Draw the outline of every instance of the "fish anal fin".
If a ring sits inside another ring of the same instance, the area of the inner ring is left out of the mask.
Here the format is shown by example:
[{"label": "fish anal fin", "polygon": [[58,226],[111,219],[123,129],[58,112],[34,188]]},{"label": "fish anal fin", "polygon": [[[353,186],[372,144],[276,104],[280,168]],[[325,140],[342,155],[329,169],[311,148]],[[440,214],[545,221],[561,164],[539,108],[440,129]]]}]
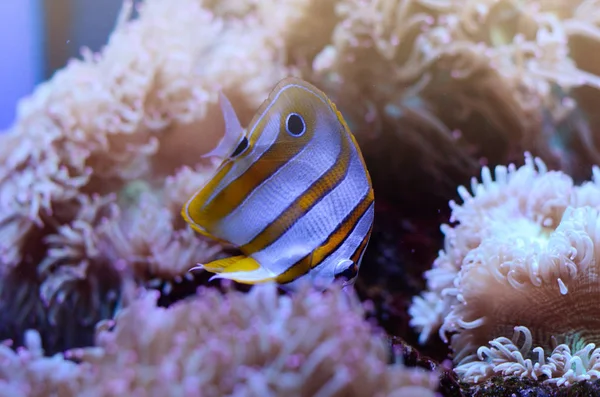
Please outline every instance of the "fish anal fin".
[{"label": "fish anal fin", "polygon": [[200,268],[215,274],[210,280],[222,278],[229,279],[240,283],[249,284],[257,284],[271,281],[275,281],[276,275],[263,267],[253,258],[242,255],[238,256],[230,257],[197,266],[195,269]]}]

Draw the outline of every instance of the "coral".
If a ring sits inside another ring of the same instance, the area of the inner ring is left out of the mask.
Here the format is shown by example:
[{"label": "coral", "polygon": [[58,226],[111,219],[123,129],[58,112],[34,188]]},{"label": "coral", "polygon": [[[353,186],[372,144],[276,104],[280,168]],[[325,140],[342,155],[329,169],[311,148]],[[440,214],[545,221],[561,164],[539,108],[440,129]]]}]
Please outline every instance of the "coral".
[{"label": "coral", "polygon": [[[409,186],[418,203],[407,204],[423,208],[421,197],[429,197],[429,201],[440,195],[449,198],[455,182],[461,182],[476,170],[480,157],[487,164],[499,164],[516,160],[524,150],[532,151],[554,165],[577,170],[578,159],[555,145],[557,133],[552,127],[572,116],[575,103],[567,94],[572,88],[591,85],[597,88],[600,80],[594,75],[578,69],[568,56],[568,39],[561,21],[552,12],[545,12],[535,5],[512,0],[492,1],[446,1],[442,2],[389,0],[375,1],[348,0],[336,2],[336,15],[339,20],[333,31],[331,42],[314,58],[312,76],[338,103],[364,147],[368,163],[375,172],[374,185],[381,192],[389,182],[383,168],[394,169],[394,187]],[[396,199],[406,205],[408,193],[396,194]],[[386,145],[393,150],[381,149]],[[556,93],[559,86],[563,93]]]},{"label": "coral", "polygon": [[76,365],[57,356],[52,358],[42,358],[35,343],[26,350],[15,353],[8,350],[1,352],[11,364],[10,370],[2,373],[2,379],[15,390],[28,390],[30,395],[46,395],[50,392],[59,392],[64,396],[85,394],[91,396],[122,394],[133,395],[145,391],[157,396],[194,395],[217,396],[224,395],[257,396],[289,394],[299,396],[434,396],[439,376],[434,372],[418,368],[407,368],[399,363],[388,365],[387,339],[363,320],[363,309],[355,295],[347,293],[336,286],[325,293],[303,290],[293,297],[278,296],[275,285],[253,287],[250,293],[230,292],[224,295],[213,289],[201,289],[197,296],[165,308],[156,307],[157,291],[145,291],[116,316],[114,323],[99,327],[96,347],[75,350],[67,354],[81,362]]},{"label": "coral", "polygon": [[76,396],[83,383],[83,377],[79,366],[73,362],[65,360],[62,354],[57,354],[52,357],[45,357],[40,336],[36,331],[27,331],[25,339],[25,347],[19,348],[16,352],[6,345],[0,345],[0,359],[2,363],[0,367],[0,396],[6,397],[19,396],[39,397],[52,395],[67,396]]},{"label": "coral", "polygon": [[600,169],[594,168],[594,180],[577,187],[570,177],[559,171],[548,171],[542,160],[526,155],[526,165],[518,168],[513,165],[496,167],[494,179],[488,167],[482,169],[482,183],[472,180],[471,193],[464,187],[458,189],[464,204],[451,203],[453,226],[444,225],[445,246],[427,274],[428,290],[415,299],[409,311],[412,317],[411,324],[421,332],[421,341],[425,342],[438,328],[441,339],[447,340],[447,334],[451,334],[450,345],[454,353],[455,370],[464,381],[475,382],[485,380],[494,374],[526,376],[560,385],[598,378],[600,350],[595,348],[600,329],[596,320],[595,301],[598,288],[600,231]]},{"label": "coral", "polygon": [[[390,332],[405,334],[405,297],[421,288],[419,276],[439,238],[431,229],[445,213],[438,211],[483,163],[492,166],[519,161],[524,149],[544,159],[537,171],[530,157],[523,167],[498,168],[495,183],[484,167],[484,184],[474,183],[474,199],[464,188],[459,191],[467,203],[452,206],[454,226],[443,226],[445,246],[427,277],[427,289],[411,308],[412,322],[424,342],[434,332],[455,332],[451,344],[463,378],[482,380],[493,372],[480,361],[504,362],[503,371],[562,379],[567,383],[593,375],[593,351],[583,343],[594,340],[589,334],[553,347],[532,323],[510,323],[500,309],[494,326],[479,325],[477,311],[489,308],[487,299],[466,309],[463,301],[477,296],[482,259],[526,241],[538,241],[541,250],[526,254],[538,259],[550,240],[595,212],[582,213],[584,205],[600,208],[597,182],[575,186],[590,165],[599,161],[595,108],[600,87],[594,53],[599,41],[597,1],[586,0],[569,7],[558,1],[526,2],[518,0],[223,0],[180,0],[175,7],[169,0],[144,0],[133,10],[134,1],[126,1],[109,41],[98,54],[85,50],[19,104],[16,124],[0,139],[0,335],[22,345],[24,328],[39,330],[45,354],[91,344],[94,323],[111,317],[122,304],[121,282],[131,279],[146,287],[160,287],[159,306],[190,295],[203,280],[188,273],[190,267],[223,254],[224,248],[190,231],[178,214],[183,200],[206,181],[214,167],[199,156],[213,147],[223,130],[223,121],[216,102],[219,89],[229,97],[244,126],[278,80],[289,75],[298,75],[325,90],[340,107],[361,145],[378,195],[399,213],[377,232],[365,257],[365,271],[356,286],[376,303],[379,319]],[[574,297],[579,275],[569,266],[565,274],[543,273],[556,293],[569,289],[565,297]],[[514,272],[493,277],[507,291],[518,290],[524,279],[515,266]],[[544,348],[544,364],[527,352],[535,346]],[[150,300],[137,304],[160,316],[163,312]],[[105,336],[119,346],[121,333]],[[379,206],[376,223],[389,214]],[[547,164],[573,176],[545,170]],[[573,374],[565,373],[567,360],[574,365]],[[177,310],[197,303],[174,303]],[[402,278],[396,291],[391,284]]]},{"label": "coral", "polygon": [[[102,242],[104,256],[112,263],[123,263],[139,280],[148,280],[155,277],[165,280],[177,279],[186,276],[187,271],[197,263],[210,260],[221,252],[221,247],[196,234],[188,227],[176,227],[180,215],[172,211],[173,201],[165,203],[143,182],[139,181],[124,188],[129,191],[128,200],[123,200],[122,208],[117,208],[110,219],[106,219],[98,233],[98,237]],[[171,178],[166,183],[165,191],[170,188],[180,192]]]},{"label": "coral", "polygon": [[0,155],[3,160],[0,167],[0,257],[3,265],[1,272],[8,271],[23,260],[23,248],[29,236],[44,225],[43,216],[52,214],[58,206],[69,206],[70,202],[77,197],[79,189],[86,184],[89,177],[90,170],[81,164],[70,164],[69,161],[81,154],[75,151],[64,152],[57,148],[58,142],[64,141],[59,130],[48,125],[43,135],[36,129],[36,134],[21,136],[18,131],[10,132],[2,136],[3,149]]},{"label": "coral", "polygon": [[[168,1],[155,0],[139,4],[138,19],[129,20],[132,3],[127,1],[116,27],[102,53],[83,52],[83,60],[73,60],[20,104],[17,124],[14,129],[27,134],[31,128],[27,121],[51,121],[72,146],[82,146],[87,152],[86,161],[100,178],[118,177],[129,180],[150,175],[157,160],[175,162],[164,166],[178,167],[188,159],[190,164],[196,164],[198,154],[211,148],[219,132],[220,114],[210,107],[216,105],[218,88],[223,89],[241,113],[246,115],[264,99],[272,85],[288,73],[279,61],[277,48],[265,42],[267,32],[251,19],[227,20],[217,18],[197,0],[188,0],[173,8]],[[222,63],[230,66],[226,71],[221,67]],[[181,158],[173,159],[175,152]],[[251,29],[253,35],[244,34]]]},{"label": "coral", "polygon": [[41,225],[29,232],[24,242],[22,260],[13,267],[4,266],[0,288],[0,306],[2,314],[0,330],[1,337],[15,338],[18,343],[24,327],[34,327],[43,333],[46,349],[51,352],[70,346],[89,345],[92,341],[92,334],[96,322],[112,315],[119,296],[120,280],[119,274],[99,251],[96,227],[114,202],[114,196],[88,196],[80,194],[71,200],[64,202],[56,201],[39,214]]},{"label": "coral", "polygon": [[[564,29],[568,38],[569,54],[577,66],[588,73],[598,75],[599,73],[597,52],[600,47],[600,32],[598,2],[594,0],[577,1],[567,7],[562,3],[562,7],[556,6],[552,7],[564,20]],[[600,131],[600,120],[597,115],[596,106],[600,97],[600,91],[598,87],[584,86],[573,90],[572,97],[576,100],[578,111],[583,117],[585,121],[571,131],[576,134],[564,134],[566,140],[573,140],[579,156],[587,162],[600,163],[600,157],[597,150],[600,145],[597,137]]]},{"label": "coral", "polygon": [[[190,0],[173,7],[168,1],[153,0],[141,4],[136,18],[131,18],[133,3],[127,1],[106,47],[96,55],[85,49],[81,60],[73,60],[19,104],[17,122],[2,138],[0,177],[0,306],[5,307],[0,334],[19,341],[24,328],[33,327],[41,331],[47,352],[90,343],[90,331],[80,333],[67,317],[82,320],[89,329],[99,319],[111,317],[118,297],[120,273],[125,272],[145,284],[156,278],[178,282],[196,262],[220,253],[219,248],[194,234],[173,210],[179,199],[176,195],[201,186],[210,170],[210,164],[200,164],[199,155],[212,147],[222,130],[222,118],[216,107],[217,90],[225,90],[243,119],[247,119],[277,81],[289,73],[281,60],[281,51],[266,29],[252,18],[218,18],[198,1]],[[136,186],[150,186],[149,192],[136,194]],[[78,316],[58,315],[74,310]],[[225,72],[221,65],[225,62],[231,66]]]}]

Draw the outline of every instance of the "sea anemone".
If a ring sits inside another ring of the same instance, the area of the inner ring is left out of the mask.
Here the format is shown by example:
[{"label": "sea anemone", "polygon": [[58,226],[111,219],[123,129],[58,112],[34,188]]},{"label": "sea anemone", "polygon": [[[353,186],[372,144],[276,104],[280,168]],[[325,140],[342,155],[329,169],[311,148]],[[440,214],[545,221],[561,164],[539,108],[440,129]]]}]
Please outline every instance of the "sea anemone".
[{"label": "sea anemone", "polygon": [[[92,323],[115,314],[123,273],[147,287],[155,281],[177,284],[195,264],[220,255],[223,248],[189,230],[178,214],[182,199],[204,184],[212,166],[199,159],[223,133],[223,121],[217,105],[218,90],[225,92],[245,126],[278,80],[296,74],[319,86],[338,104],[362,146],[376,189],[403,211],[408,207],[435,209],[482,163],[505,163],[526,149],[543,156],[546,161],[569,170],[596,157],[570,155],[563,141],[555,145],[556,125],[575,115],[583,132],[571,135],[594,155],[586,118],[574,111],[577,104],[570,95],[572,89],[600,87],[593,69],[582,70],[568,57],[572,39],[593,34],[594,17],[582,6],[565,25],[557,14],[519,0],[453,1],[409,0],[267,0],[179,0],[145,0],[133,13],[133,1],[127,1],[106,46],[99,53],[83,50],[81,59],[72,60],[19,104],[16,123],[0,141],[0,335],[20,341],[26,327],[40,330],[46,353],[90,343]],[[446,248],[429,277],[429,289],[417,303],[424,307],[413,320],[423,339],[440,328],[462,295],[454,285],[468,253],[490,235],[531,232],[540,223],[544,234],[555,230],[568,206],[594,205],[595,184],[574,188],[568,176],[550,172],[534,191],[528,186],[507,190],[497,203],[528,193],[525,221],[516,216],[514,225],[484,226],[497,206],[493,199],[457,227],[445,226]],[[522,169],[506,169],[507,178],[534,183],[539,177],[531,164]],[[71,310],[86,328],[68,326]],[[585,20],[585,30],[576,30],[576,19]],[[565,192],[576,190],[578,199],[564,198]],[[65,341],[47,345],[48,335]],[[547,213],[537,214],[535,209],[548,207]],[[567,136],[574,127],[565,122]],[[443,329],[456,332],[450,322]],[[390,264],[400,264],[401,253]],[[510,229],[515,225],[524,225],[521,231]]]},{"label": "sea anemone", "polygon": [[157,307],[158,292],[144,291],[119,313],[112,324],[100,325],[96,347],[73,350],[66,355],[80,360],[78,365],[58,357],[43,358],[34,332],[28,336],[28,348],[15,353],[5,348],[0,353],[9,365],[10,371],[0,371],[0,383],[32,396],[59,392],[61,396],[135,395],[143,390],[154,396],[172,396],[187,395],[220,396],[224,395],[245,396],[287,395],[304,396],[435,396],[438,380],[437,373],[418,368],[407,368],[402,363],[389,364],[389,341],[363,319],[364,311],[356,296],[336,286],[323,293],[304,289],[294,296],[278,296],[275,285],[256,286],[247,294],[233,291],[223,294],[213,289],[202,288],[197,295],[166,308]]},{"label": "sea anemone", "polygon": [[[97,322],[110,317],[116,308],[120,293],[121,279],[119,271],[101,250],[98,228],[114,208],[115,202],[114,195],[100,196],[96,195],[92,196],[80,195],[77,202],[72,203],[77,212],[73,220],[65,224],[56,223],[56,232],[44,236],[43,241],[47,248],[45,258],[38,264],[37,271],[41,280],[39,295],[46,309],[50,327],[61,327],[56,336],[71,346],[84,346],[92,343],[92,332]],[[51,218],[48,223],[53,223]]]},{"label": "sea anemone", "polygon": [[594,168],[594,181],[576,187],[570,177],[560,171],[549,171],[541,160],[527,154],[525,165],[519,168],[512,165],[495,167],[495,179],[487,167],[482,169],[482,183],[473,180],[470,192],[462,186],[458,191],[464,202],[461,206],[451,201],[453,226],[444,225],[445,244],[432,269],[425,274],[429,289],[414,300],[410,310],[412,325],[420,332],[421,342],[425,342],[434,330],[438,330],[441,338],[447,341],[447,334],[451,334],[450,346],[454,353],[455,370],[463,380],[475,383],[495,374],[525,376],[560,384],[600,378],[600,349],[595,348],[600,332],[600,324],[596,319],[595,303],[600,284],[599,274],[600,252],[600,169]]},{"label": "sea anemone", "polygon": [[[379,1],[339,0],[335,7],[337,22],[329,44],[314,58],[311,79],[319,84],[339,105],[364,148],[367,163],[374,174],[374,185],[380,192],[388,190],[385,185],[394,186],[396,202],[423,210],[423,198],[448,200],[457,183],[465,183],[481,163],[494,165],[519,160],[524,150],[531,151],[551,164],[572,172],[580,168],[580,158],[567,152],[576,138],[561,142],[571,129],[577,129],[571,135],[585,141],[587,124],[575,110],[576,102],[568,95],[574,87],[600,87],[600,79],[594,74],[578,69],[569,56],[569,39],[559,17],[539,5],[515,0],[421,1],[383,0]],[[584,150],[597,151],[592,145]]]},{"label": "sea anemone", "polygon": [[221,246],[205,237],[197,234],[188,226],[184,225],[178,212],[173,211],[174,204],[181,200],[183,196],[174,201],[169,197],[170,189],[180,192],[199,185],[186,185],[185,189],[177,186],[179,182],[197,182],[200,176],[206,177],[206,174],[197,174],[190,171],[178,174],[180,178],[169,178],[162,189],[153,189],[149,184],[142,181],[133,182],[125,186],[121,193],[120,205],[116,207],[110,218],[106,218],[98,231],[98,238],[102,241],[103,254],[110,263],[119,263],[128,268],[136,279],[146,282],[155,278],[168,281],[181,279],[190,273],[187,272],[197,263],[209,261],[222,251]]},{"label": "sea anemone", "polygon": [[0,359],[2,363],[0,367],[0,396],[4,397],[23,396],[39,397],[52,395],[59,396],[76,396],[81,389],[83,379],[81,367],[72,361],[65,360],[63,354],[56,354],[51,357],[45,357],[40,336],[37,331],[30,330],[25,333],[24,340],[24,346],[14,350],[6,343],[0,345]]},{"label": "sea anemone", "polygon": [[[206,174],[199,156],[214,146],[222,129],[223,120],[216,103],[219,89],[226,92],[243,118],[248,119],[276,82],[290,73],[281,60],[281,50],[267,29],[251,18],[220,18],[197,0],[181,1],[176,8],[168,1],[150,0],[139,5],[138,17],[133,17],[133,2],[127,0],[107,45],[98,53],[83,49],[82,59],[74,59],[19,103],[16,122],[8,132],[0,137],[0,276],[0,335],[19,342],[25,328],[37,328],[40,332],[47,352],[91,343],[91,332],[62,323],[81,317],[89,329],[98,320],[111,317],[118,297],[121,267],[144,284],[159,277],[171,281],[185,277],[189,268],[218,252],[219,248],[193,233],[173,210],[178,200],[174,195],[198,188]],[[137,185],[150,186],[150,191],[127,197]],[[77,316],[63,316],[74,309]],[[191,172],[179,171],[187,165]],[[64,340],[56,345],[48,340]]]}]

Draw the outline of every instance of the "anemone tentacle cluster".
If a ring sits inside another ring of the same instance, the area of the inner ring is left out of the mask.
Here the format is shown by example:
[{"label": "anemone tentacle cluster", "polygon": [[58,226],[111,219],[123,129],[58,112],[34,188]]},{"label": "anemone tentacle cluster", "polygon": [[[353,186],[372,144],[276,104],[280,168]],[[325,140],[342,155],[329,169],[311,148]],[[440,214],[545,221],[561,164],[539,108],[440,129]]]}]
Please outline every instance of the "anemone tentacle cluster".
[{"label": "anemone tentacle cluster", "polygon": [[431,270],[426,272],[427,291],[415,298],[410,309],[411,325],[420,332],[420,342],[425,342],[435,330],[443,340],[449,342],[454,354],[455,370],[463,380],[475,382],[483,380],[494,374],[543,377],[549,382],[569,384],[579,380],[600,378],[600,349],[595,346],[600,340],[600,323],[597,319],[596,304],[600,286],[600,168],[593,167],[593,181],[577,186],[570,177],[559,171],[549,171],[541,160],[526,153],[525,165],[518,168],[513,165],[496,167],[493,178],[489,168],[483,167],[480,182],[473,178],[470,192],[463,186],[458,191],[464,203],[451,202],[453,226],[444,225],[445,244]]},{"label": "anemone tentacle cluster", "polygon": [[33,330],[26,335],[27,348],[15,352],[0,344],[0,383],[2,395],[59,396],[94,396],[125,395],[170,396],[319,396],[323,397],[360,396],[433,397],[438,385],[438,373],[420,368],[407,368],[402,363],[389,364],[389,349],[386,337],[365,320],[363,307],[355,294],[350,294],[336,286],[323,293],[306,289],[293,296],[278,296],[275,285],[262,285],[254,288],[247,294],[231,291],[225,295],[214,289],[203,288],[192,298],[165,308],[157,307],[158,291],[130,292],[133,301],[116,316],[114,321],[99,325],[95,347],[72,350],[65,355],[80,360],[77,365],[60,354],[44,358],[39,337]]},{"label": "anemone tentacle cluster", "polygon": [[[84,49],[80,58],[71,60],[18,105],[17,121],[0,139],[0,338],[13,338],[18,345],[26,328],[38,329],[46,353],[91,344],[94,323],[113,316],[121,292],[122,268],[145,287],[158,278],[162,285],[185,277],[189,268],[220,254],[222,248],[186,228],[178,213],[183,200],[204,183],[211,168],[198,157],[213,147],[224,128],[216,100],[221,89],[231,100],[244,126],[279,79],[296,74],[322,88],[339,106],[362,148],[377,190],[391,185],[399,206],[435,197],[441,203],[483,163],[507,163],[527,149],[571,173],[600,161],[597,140],[600,123],[595,115],[600,92],[599,69],[591,54],[599,53],[600,35],[597,0],[572,2],[504,0],[181,0],[127,0],[106,46],[96,54]],[[562,265],[552,262],[554,245],[584,252],[559,238],[561,223],[576,225],[596,215],[579,213],[583,206],[598,208],[598,170],[594,182],[576,187],[567,175],[545,170],[545,164],[530,158],[525,167],[497,167],[494,181],[485,167],[482,183],[474,183],[472,194],[461,188],[465,204],[452,206],[457,227],[445,226],[446,246],[428,277],[428,290],[414,302],[413,323],[425,340],[437,331],[466,335],[452,339],[465,379],[483,379],[491,367],[477,367],[476,348],[486,344],[481,357],[513,357],[524,368],[520,373],[559,375],[569,364],[578,378],[593,375],[594,351],[581,344],[592,340],[588,326],[568,325],[583,330],[571,346],[554,354],[531,324],[510,323],[484,337],[467,339],[468,332],[484,331],[490,319],[463,308],[486,278],[480,269],[485,255],[514,255],[509,268],[503,261],[492,280],[514,289],[551,287],[556,295],[570,301],[584,272],[579,256]],[[510,349],[505,339],[486,345],[491,338],[510,338],[514,328],[525,344]],[[543,347],[546,358],[528,357],[533,345]],[[530,262],[521,262],[514,247],[520,247]],[[529,240],[539,245],[539,251],[530,251]],[[507,242],[494,244],[496,236],[505,236]],[[541,262],[551,270],[539,272]]]}]

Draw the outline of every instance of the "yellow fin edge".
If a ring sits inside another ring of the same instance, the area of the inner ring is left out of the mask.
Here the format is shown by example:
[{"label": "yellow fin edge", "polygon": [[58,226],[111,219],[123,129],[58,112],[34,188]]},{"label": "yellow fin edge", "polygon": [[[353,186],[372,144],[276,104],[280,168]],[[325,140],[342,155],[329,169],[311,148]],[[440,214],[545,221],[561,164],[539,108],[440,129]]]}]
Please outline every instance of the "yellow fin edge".
[{"label": "yellow fin edge", "polygon": [[206,264],[200,265],[193,269],[201,268],[216,275],[210,279],[219,278],[229,279],[239,283],[248,284],[257,284],[275,281],[275,276],[265,269],[254,259],[243,255],[240,255],[217,260]]}]

